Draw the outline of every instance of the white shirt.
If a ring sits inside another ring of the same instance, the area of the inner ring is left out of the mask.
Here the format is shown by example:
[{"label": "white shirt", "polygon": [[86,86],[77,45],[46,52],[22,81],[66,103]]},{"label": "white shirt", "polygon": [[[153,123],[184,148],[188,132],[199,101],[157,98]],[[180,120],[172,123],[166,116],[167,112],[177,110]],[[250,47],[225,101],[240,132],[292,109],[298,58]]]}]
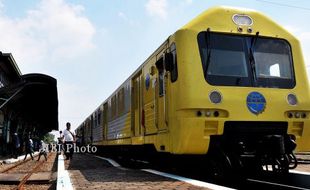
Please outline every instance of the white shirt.
[{"label": "white shirt", "polygon": [[73,134],[75,137],[75,132],[70,130],[69,132],[66,128],[63,133],[65,143],[66,142],[71,141],[75,141],[74,140]]},{"label": "white shirt", "polygon": [[39,151],[42,152],[47,152],[48,145],[43,142],[40,147]]}]

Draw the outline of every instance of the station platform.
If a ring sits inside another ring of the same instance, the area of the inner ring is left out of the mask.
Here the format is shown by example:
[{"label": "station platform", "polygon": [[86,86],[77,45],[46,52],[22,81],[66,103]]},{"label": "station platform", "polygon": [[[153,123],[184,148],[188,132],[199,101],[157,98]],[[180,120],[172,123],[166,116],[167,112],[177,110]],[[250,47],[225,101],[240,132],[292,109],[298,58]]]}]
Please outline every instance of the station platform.
[{"label": "station platform", "polygon": [[297,153],[296,156],[299,163],[296,169],[295,170],[295,171],[306,172],[310,173],[310,152],[304,152],[300,153]]},{"label": "station platform", "polygon": [[[188,179],[171,175],[166,175],[160,172],[144,169],[146,170],[138,170],[123,168],[116,163],[101,157],[85,154],[75,154],[72,160],[64,160],[61,154],[59,157],[58,162],[58,177],[57,190],[68,190],[72,189],[79,190],[86,189],[90,190],[101,189],[117,190],[126,189],[133,189],[144,190],[149,189],[156,190],[169,189],[184,190],[188,189],[192,190],[213,189],[229,189],[224,187]],[[60,168],[62,163],[64,168]]]}]

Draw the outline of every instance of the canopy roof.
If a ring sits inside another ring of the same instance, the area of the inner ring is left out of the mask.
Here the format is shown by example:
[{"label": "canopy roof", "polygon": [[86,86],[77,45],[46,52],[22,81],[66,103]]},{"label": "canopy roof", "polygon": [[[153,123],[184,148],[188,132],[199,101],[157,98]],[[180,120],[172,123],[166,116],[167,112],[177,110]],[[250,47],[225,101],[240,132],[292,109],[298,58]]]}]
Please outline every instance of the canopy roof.
[{"label": "canopy roof", "polygon": [[5,70],[6,76],[10,76],[16,80],[11,81],[11,83],[0,88],[0,110],[6,112],[10,117],[10,119],[17,120],[23,123],[33,124],[42,132],[46,132],[50,131],[54,129],[57,130],[58,128],[58,106],[57,83],[56,79],[46,75],[42,74],[31,74],[21,75],[15,63],[10,60],[11,54],[3,54],[0,59],[1,63],[0,66],[3,72]]}]

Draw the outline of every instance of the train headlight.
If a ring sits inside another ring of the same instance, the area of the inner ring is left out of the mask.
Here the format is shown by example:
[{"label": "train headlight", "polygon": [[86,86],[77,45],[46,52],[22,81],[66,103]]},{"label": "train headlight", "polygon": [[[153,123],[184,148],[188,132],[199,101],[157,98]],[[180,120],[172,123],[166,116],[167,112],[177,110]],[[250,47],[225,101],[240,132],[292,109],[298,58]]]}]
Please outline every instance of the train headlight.
[{"label": "train headlight", "polygon": [[289,118],[299,118],[304,119],[308,118],[309,114],[309,112],[303,111],[288,111],[290,112],[286,112],[286,116]]},{"label": "train headlight", "polygon": [[292,94],[290,94],[287,96],[287,100],[290,105],[296,105],[298,102],[296,95]]},{"label": "train headlight", "polygon": [[288,118],[293,118],[294,114],[290,112],[287,114]]},{"label": "train headlight", "polygon": [[206,117],[210,117],[212,113],[210,112],[212,111],[206,111],[205,113]]},{"label": "train headlight", "polygon": [[222,102],[222,94],[221,96],[220,92],[216,91],[212,91],[209,95],[210,101],[215,104],[218,104]]},{"label": "train headlight", "polygon": [[241,14],[236,14],[234,15],[233,15],[232,19],[235,24],[241,26],[239,25],[244,26],[251,26],[253,23],[253,21],[251,17],[247,15]]}]

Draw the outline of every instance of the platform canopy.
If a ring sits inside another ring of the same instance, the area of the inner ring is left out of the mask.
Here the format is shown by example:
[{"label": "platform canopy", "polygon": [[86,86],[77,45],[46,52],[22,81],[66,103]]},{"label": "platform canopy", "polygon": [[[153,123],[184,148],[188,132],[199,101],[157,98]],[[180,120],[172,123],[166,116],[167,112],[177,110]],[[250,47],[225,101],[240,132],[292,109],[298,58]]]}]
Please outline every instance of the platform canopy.
[{"label": "platform canopy", "polygon": [[49,131],[58,129],[58,106],[57,83],[55,78],[42,74],[29,74],[21,75],[19,70],[16,65],[14,60],[10,54],[2,54],[0,60],[1,73],[3,80],[1,80],[3,84],[0,88],[0,110],[11,120],[21,124],[30,125],[35,126],[37,131],[41,133],[45,133]]}]

